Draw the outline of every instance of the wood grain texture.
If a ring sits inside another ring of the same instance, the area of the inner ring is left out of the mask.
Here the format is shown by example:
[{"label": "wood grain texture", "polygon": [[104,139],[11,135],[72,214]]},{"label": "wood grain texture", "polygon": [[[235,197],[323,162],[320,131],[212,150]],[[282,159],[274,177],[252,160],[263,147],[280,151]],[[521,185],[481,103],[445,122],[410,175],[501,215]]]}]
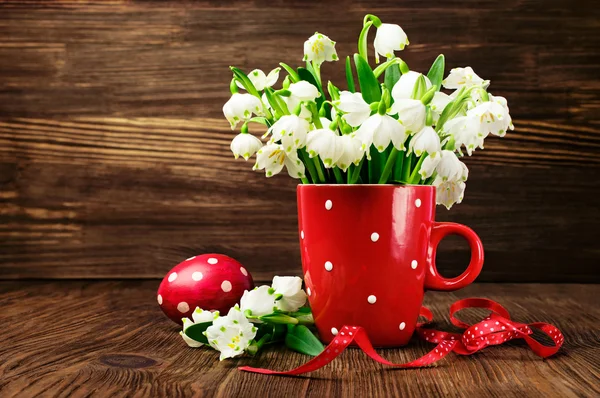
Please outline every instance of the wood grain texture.
[{"label": "wood grain texture", "polygon": [[[600,86],[595,75],[600,66],[599,10],[591,1],[540,0],[478,1],[475,8],[456,1],[430,2],[412,1],[347,1],[341,14],[337,0],[310,3],[297,1],[161,2],[9,1],[0,3],[0,278],[116,278],[161,277],[180,260],[202,252],[224,252],[241,260],[258,279],[268,279],[274,274],[298,274],[300,267],[296,227],[295,182],[281,175],[270,180],[249,171],[250,165],[231,159],[228,147],[232,134],[222,116],[221,107],[228,97],[229,65],[269,70],[280,60],[299,65],[303,41],[318,28],[336,40],[339,54],[354,53],[362,16],[369,11],[387,21],[401,23],[413,43],[403,55],[412,68],[424,70],[440,51],[446,54],[449,67],[469,65],[492,82],[491,92],[508,97],[517,129],[502,140],[488,139],[485,150],[466,160],[471,171],[464,203],[448,212],[440,207],[437,218],[468,224],[480,234],[487,251],[482,281],[567,281],[600,282],[596,269],[600,255],[595,235],[600,219],[597,202],[600,192],[597,176],[600,168]],[[448,275],[457,275],[467,262],[466,245],[454,239],[439,251],[440,268]],[[324,65],[324,76],[342,85],[342,64]]]},{"label": "wood grain texture", "polygon": [[[546,360],[536,357],[521,341],[486,349],[470,357],[451,355],[434,367],[414,370],[390,370],[374,362],[357,350],[351,349],[327,367],[303,377],[274,377],[239,372],[235,367],[245,365],[284,369],[292,368],[306,361],[307,357],[279,347],[266,349],[255,358],[242,358],[219,362],[217,353],[207,348],[189,349],[177,334],[177,327],[163,315],[155,301],[157,281],[99,282],[0,282],[0,323],[4,326],[0,348],[0,393],[1,397],[48,396],[179,396],[352,397],[402,396],[406,397],[443,396],[530,397],[591,397],[599,395],[600,350],[598,285],[476,284],[458,293],[427,293],[426,302],[438,321],[435,327],[447,330],[451,328],[447,319],[449,305],[458,298],[480,296],[500,301],[518,322],[546,321],[555,324],[565,334],[565,345],[556,356]],[[384,357],[399,362],[418,357],[430,349],[430,345],[414,340],[405,348],[379,350]],[[484,312],[460,314],[462,319],[473,323]]]}]

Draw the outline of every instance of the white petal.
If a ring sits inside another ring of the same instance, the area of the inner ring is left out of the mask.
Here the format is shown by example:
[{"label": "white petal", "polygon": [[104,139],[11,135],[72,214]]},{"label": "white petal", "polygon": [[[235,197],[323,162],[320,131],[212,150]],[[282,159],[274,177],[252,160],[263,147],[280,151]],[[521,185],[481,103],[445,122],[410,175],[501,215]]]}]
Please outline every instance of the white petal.
[{"label": "white petal", "polygon": [[214,317],[214,313],[210,311],[203,310],[198,307],[196,307],[196,308],[192,314],[192,316],[194,323],[202,323],[209,322],[213,321]]},{"label": "white petal", "polygon": [[266,79],[267,79],[264,72],[260,69],[256,69],[252,71],[247,75],[249,79],[257,90],[260,91],[264,90],[264,89],[266,85]]},{"label": "white petal", "polygon": [[322,64],[325,61],[337,61],[338,57],[335,48],[335,43],[329,37],[317,32],[304,42],[304,60],[312,62],[318,65]]},{"label": "white petal", "polygon": [[250,310],[252,316],[260,316],[272,313],[275,305],[274,296],[273,292],[269,286],[264,285],[249,291],[245,291],[240,302],[240,308],[243,314],[248,310]]},{"label": "white petal", "polygon": [[291,152],[286,154],[284,161],[285,166],[287,169],[289,175],[293,178],[301,178],[305,177],[305,167],[303,163],[299,159],[295,150]]},{"label": "white petal", "polygon": [[376,62],[379,62],[379,55],[388,58],[392,58],[394,55],[394,51],[403,50],[405,46],[409,44],[409,42],[406,34],[399,25],[383,23],[377,30],[374,45],[376,60]]},{"label": "white petal", "polygon": [[421,130],[425,126],[426,116],[426,107],[420,100],[408,99],[400,99],[392,104],[392,114],[398,114],[398,119],[406,129],[407,134],[415,133]]},{"label": "white petal", "polygon": [[[394,86],[391,94],[395,102],[396,101],[402,99],[410,99],[417,79],[423,74],[413,71],[409,71],[408,73],[402,75],[398,81]],[[431,81],[424,75],[427,90],[432,86]]]},{"label": "white petal", "polygon": [[300,82],[290,84],[288,89],[293,97],[295,97],[301,101],[313,101],[320,96],[318,89],[307,81],[298,81]]},{"label": "white petal", "polygon": [[265,86],[267,87],[271,87],[277,82],[281,68],[278,67],[274,69],[266,76],[266,82]]},{"label": "white petal", "polygon": [[187,336],[184,332],[180,332],[180,334],[185,342],[189,347],[196,348],[203,346],[205,344],[196,341]]},{"label": "white petal", "polygon": [[362,150],[362,145],[361,141],[357,138],[353,136],[349,135],[343,135],[338,137],[338,139],[341,143],[343,150],[342,156],[337,160],[336,165],[340,168],[345,172],[351,164],[358,165],[360,162],[364,155],[364,150]]},{"label": "white petal", "polygon": [[431,177],[441,158],[440,154],[436,153],[426,157],[422,163],[420,168],[419,173],[423,179]]},{"label": "white petal", "polygon": [[302,279],[296,276],[290,277],[286,277],[276,276],[273,278],[272,287],[276,290],[276,294],[289,295],[293,295],[300,291],[302,287]]},{"label": "white petal", "polygon": [[451,70],[448,76],[442,83],[443,87],[447,89],[458,89],[462,87],[470,87],[476,85],[483,84],[484,80],[479,77],[473,70],[471,67],[467,67],[463,68],[455,68]]},{"label": "white petal", "polygon": [[438,135],[434,129],[430,126],[425,126],[422,130],[417,133],[411,140],[409,147],[409,153],[415,152],[416,156],[421,156],[422,153],[432,154],[437,153],[441,151],[441,146],[440,139]]},{"label": "white petal", "polygon": [[253,155],[262,147],[262,143],[259,139],[252,135],[248,133],[240,133],[233,139],[231,143],[230,148],[234,155],[236,159],[241,156],[246,160]]}]

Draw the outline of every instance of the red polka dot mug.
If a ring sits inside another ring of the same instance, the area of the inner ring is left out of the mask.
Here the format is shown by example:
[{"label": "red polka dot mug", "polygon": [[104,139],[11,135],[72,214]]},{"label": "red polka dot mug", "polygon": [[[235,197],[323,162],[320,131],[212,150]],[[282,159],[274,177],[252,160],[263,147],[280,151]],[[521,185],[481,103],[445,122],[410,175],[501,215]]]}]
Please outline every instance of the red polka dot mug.
[{"label": "red polka dot mug", "polygon": [[[473,282],[480,272],[484,261],[483,246],[478,236],[468,227],[457,223],[435,222],[436,194],[434,186],[353,185],[299,185],[297,191],[301,255],[306,289],[319,335],[323,341],[330,342],[344,325],[362,326],[375,346],[385,347],[406,345],[415,329],[425,290],[453,291],[462,288]],[[466,270],[456,278],[445,278],[438,273],[435,262],[437,244],[448,234],[458,234],[467,239],[471,249],[471,260]]]}]

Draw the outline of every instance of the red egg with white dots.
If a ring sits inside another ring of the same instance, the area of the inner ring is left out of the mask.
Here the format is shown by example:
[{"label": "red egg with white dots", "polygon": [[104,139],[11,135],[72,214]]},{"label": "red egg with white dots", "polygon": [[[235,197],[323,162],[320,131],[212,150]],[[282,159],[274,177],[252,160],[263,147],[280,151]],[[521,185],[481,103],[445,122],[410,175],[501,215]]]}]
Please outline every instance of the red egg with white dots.
[{"label": "red egg with white dots", "polygon": [[189,258],[176,266],[168,272],[160,284],[157,295],[157,301],[164,313],[175,322],[181,324],[184,317],[190,317],[197,306],[204,310],[217,310],[224,314],[240,300],[245,290],[251,290],[253,286],[253,281],[249,272],[237,261],[230,257],[220,254],[204,254]]}]

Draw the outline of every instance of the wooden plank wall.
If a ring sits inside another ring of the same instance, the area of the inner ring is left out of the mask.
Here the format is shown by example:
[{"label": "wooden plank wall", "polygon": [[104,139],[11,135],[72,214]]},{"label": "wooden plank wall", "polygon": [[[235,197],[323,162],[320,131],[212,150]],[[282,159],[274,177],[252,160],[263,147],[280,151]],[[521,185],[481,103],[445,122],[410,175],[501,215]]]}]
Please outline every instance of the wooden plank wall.
[{"label": "wooden plank wall", "polygon": [[[278,274],[299,274],[300,268],[296,228],[295,181],[282,176],[268,180],[250,170],[250,165],[232,159],[228,147],[232,134],[220,111],[228,97],[229,65],[270,70],[279,61],[300,65],[303,41],[318,29],[336,40],[339,55],[353,54],[363,15],[372,12],[385,21],[402,24],[412,43],[402,55],[413,69],[426,70],[437,54],[446,53],[448,67],[470,65],[482,76],[492,81],[491,92],[508,98],[516,129],[503,139],[488,139],[485,150],[466,160],[471,170],[464,203],[448,212],[440,207],[437,218],[464,223],[477,230],[485,244],[487,260],[480,281],[600,281],[597,269],[600,257],[598,241],[600,149],[600,14],[594,1],[553,0],[461,1],[242,1],[160,2],[41,2],[7,1],[0,4],[0,278],[160,278],[171,266],[191,255],[206,252],[225,252],[242,261],[258,280]],[[459,238],[443,244],[438,258],[447,276],[459,273],[467,261],[466,246]],[[342,63],[324,65],[324,76],[343,86]]]}]

